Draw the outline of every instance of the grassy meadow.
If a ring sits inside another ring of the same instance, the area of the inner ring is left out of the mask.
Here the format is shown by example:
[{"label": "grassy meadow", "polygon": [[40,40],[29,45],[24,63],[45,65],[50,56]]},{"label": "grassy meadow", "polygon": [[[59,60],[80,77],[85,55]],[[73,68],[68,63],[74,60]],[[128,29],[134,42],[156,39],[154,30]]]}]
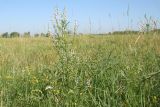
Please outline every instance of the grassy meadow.
[{"label": "grassy meadow", "polygon": [[54,40],[54,38],[41,37],[33,38],[0,38],[0,107],[159,107],[160,105],[160,35],[155,33],[151,34],[144,34],[136,35],[132,34],[120,35],[97,36],[89,35],[61,38],[58,40]]}]

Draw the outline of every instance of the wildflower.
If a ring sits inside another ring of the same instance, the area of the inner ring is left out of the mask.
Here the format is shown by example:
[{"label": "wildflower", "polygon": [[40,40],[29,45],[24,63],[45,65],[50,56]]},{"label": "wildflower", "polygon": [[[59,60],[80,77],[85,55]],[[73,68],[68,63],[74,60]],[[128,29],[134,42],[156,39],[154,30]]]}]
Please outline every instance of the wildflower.
[{"label": "wildflower", "polygon": [[91,79],[87,79],[86,85],[88,86],[86,87],[91,87]]},{"label": "wildflower", "polygon": [[55,94],[59,94],[60,92],[60,90],[53,90],[54,95]]},{"label": "wildflower", "polygon": [[38,79],[35,77],[34,76],[31,82],[34,84],[38,83]]},{"label": "wildflower", "polygon": [[51,86],[46,86],[45,90],[50,90],[54,88]]},{"label": "wildflower", "polygon": [[157,103],[157,98],[158,97],[154,96],[152,98],[153,103]]}]

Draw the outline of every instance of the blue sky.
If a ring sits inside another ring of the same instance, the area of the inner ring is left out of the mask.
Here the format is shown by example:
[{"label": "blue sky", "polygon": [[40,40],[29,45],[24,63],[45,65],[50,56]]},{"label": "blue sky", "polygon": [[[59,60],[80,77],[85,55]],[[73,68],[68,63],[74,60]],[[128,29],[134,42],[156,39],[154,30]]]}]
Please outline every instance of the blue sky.
[{"label": "blue sky", "polygon": [[32,33],[47,32],[48,30],[48,24],[49,24],[51,28],[51,22],[55,7],[59,7],[57,8],[62,9],[66,6],[68,19],[70,20],[70,26],[72,27],[73,24],[76,19],[78,23],[78,32],[86,33],[90,33],[90,24],[91,26],[91,32],[94,33],[102,33],[117,30],[123,30],[127,28],[128,26],[128,21],[127,10],[129,5],[129,24],[130,28],[134,29],[138,29],[139,23],[140,21],[144,19],[144,15],[147,14],[147,16],[152,16],[152,17],[160,20],[160,12],[159,14],[160,6],[160,0],[0,0],[0,33],[4,32],[8,32],[17,31],[23,33],[21,32],[26,32],[30,31]]}]

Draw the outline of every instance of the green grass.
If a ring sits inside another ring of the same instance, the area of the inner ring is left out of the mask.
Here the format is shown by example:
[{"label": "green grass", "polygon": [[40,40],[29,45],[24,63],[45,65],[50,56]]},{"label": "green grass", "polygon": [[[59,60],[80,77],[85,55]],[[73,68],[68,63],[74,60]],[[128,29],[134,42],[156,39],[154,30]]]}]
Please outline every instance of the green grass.
[{"label": "green grass", "polygon": [[58,41],[58,45],[55,44],[51,38],[0,38],[0,106],[3,107],[59,107],[123,107],[156,107],[160,106],[160,40],[160,34],[149,35],[142,35],[136,43],[135,42],[139,35],[125,35],[103,36],[83,36],[66,38]]}]

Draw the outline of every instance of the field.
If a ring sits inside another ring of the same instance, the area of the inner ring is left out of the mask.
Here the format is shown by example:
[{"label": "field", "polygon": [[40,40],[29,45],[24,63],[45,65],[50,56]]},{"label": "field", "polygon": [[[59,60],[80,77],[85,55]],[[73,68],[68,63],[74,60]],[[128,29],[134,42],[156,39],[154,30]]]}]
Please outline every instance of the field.
[{"label": "field", "polygon": [[160,35],[155,33],[151,34],[147,34],[133,35],[135,34],[99,36],[87,35],[82,36],[61,38],[57,40],[49,37],[25,38],[0,38],[0,106],[3,107],[159,107],[160,105]]}]

